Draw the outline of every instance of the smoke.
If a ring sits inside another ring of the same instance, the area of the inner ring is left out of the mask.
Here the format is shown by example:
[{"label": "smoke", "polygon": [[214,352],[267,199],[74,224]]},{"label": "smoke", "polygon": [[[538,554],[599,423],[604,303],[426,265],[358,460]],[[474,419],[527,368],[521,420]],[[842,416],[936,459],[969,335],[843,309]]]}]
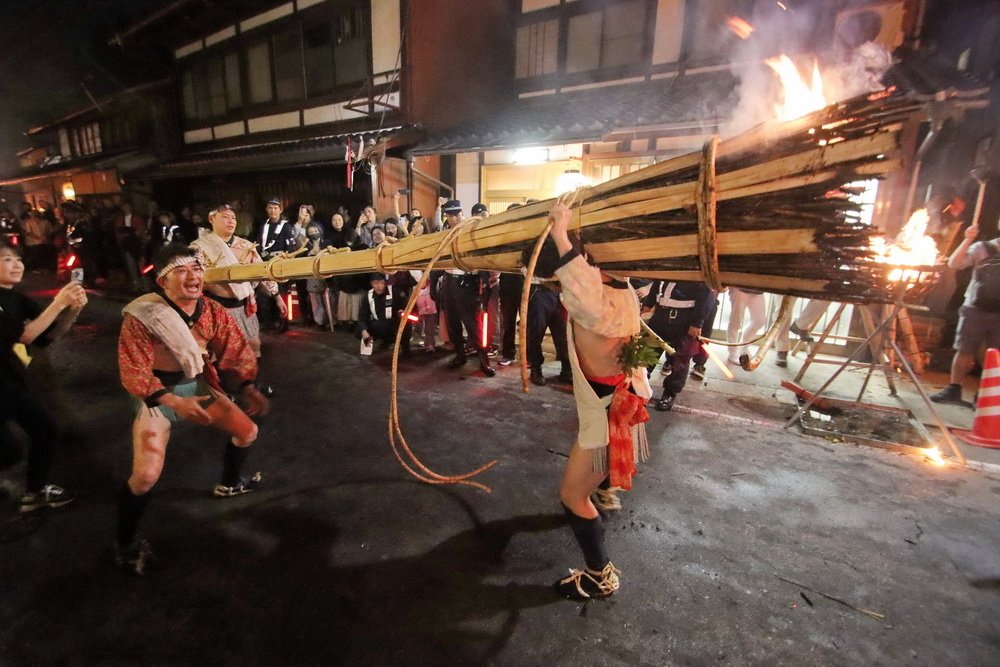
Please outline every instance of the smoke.
[{"label": "smoke", "polygon": [[790,55],[808,82],[814,60],[819,63],[828,104],[882,88],[881,78],[892,64],[891,54],[874,41],[882,27],[880,17],[873,12],[860,12],[846,16],[838,22],[832,38],[823,36],[833,28],[823,28],[824,23],[818,7],[802,6],[794,10],[783,11],[770,4],[749,18],[743,16],[754,28],[752,34],[738,44],[733,54],[731,65],[733,73],[739,81],[736,92],[738,99],[730,119],[719,131],[724,136],[732,136],[775,117],[775,105],[780,101],[781,87],[775,74],[763,61],[783,53]]}]

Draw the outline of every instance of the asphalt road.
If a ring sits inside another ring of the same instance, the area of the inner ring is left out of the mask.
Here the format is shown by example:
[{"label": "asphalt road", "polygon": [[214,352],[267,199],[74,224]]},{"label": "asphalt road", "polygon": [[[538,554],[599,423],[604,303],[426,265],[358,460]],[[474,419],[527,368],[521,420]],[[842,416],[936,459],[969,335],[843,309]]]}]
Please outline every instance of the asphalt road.
[{"label": "asphalt road", "polygon": [[[882,451],[848,446],[761,425],[691,414],[653,412],[649,432],[654,454],[608,526],[609,552],[622,573],[622,589],[608,600],[584,604],[557,599],[548,585],[581,560],[562,518],[555,490],[576,423],[570,394],[551,385],[522,395],[514,366],[487,380],[470,365],[462,372],[444,370],[446,356],[419,356],[399,374],[405,436],[427,465],[441,473],[463,472],[495,458],[499,465],[480,476],[493,493],[416,482],[394,460],[387,441],[388,357],[360,358],[353,337],[301,330],[265,339],[265,376],[278,390],[248,465],[265,473],[265,489],[225,501],[209,497],[220,470],[223,436],[198,427],[178,425],[142,529],[158,556],[146,577],[130,576],[112,567],[113,494],[128,472],[130,407],[117,379],[115,348],[120,302],[95,297],[74,333],[37,361],[32,370],[48,386],[67,432],[52,478],[80,496],[67,508],[18,516],[11,501],[0,501],[0,665],[126,664],[749,664],[998,664],[1000,654],[1000,476],[945,468]],[[746,417],[753,401],[722,400],[694,387],[683,401]],[[782,408],[758,399],[759,416]],[[21,466],[0,479],[23,483]]]}]

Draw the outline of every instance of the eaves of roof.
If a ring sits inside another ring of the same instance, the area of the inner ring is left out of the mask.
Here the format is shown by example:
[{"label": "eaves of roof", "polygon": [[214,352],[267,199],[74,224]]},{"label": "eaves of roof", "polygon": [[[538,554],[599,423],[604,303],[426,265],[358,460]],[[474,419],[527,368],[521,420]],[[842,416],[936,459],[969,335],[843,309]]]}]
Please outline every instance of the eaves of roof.
[{"label": "eaves of roof", "polygon": [[640,131],[644,128],[655,128],[664,135],[680,133],[710,133],[731,113],[735,105],[737,80],[728,70],[710,73],[686,75],[639,84],[631,84],[523,98],[511,102],[489,115],[430,136],[407,152],[413,156],[456,153],[528,146],[539,146],[596,141],[624,130]]},{"label": "eaves of roof", "polygon": [[0,185],[13,185],[43,178],[63,177],[87,171],[117,168],[124,173],[145,167],[155,161],[155,157],[148,153],[126,149],[107,153],[102,153],[66,160],[51,161],[42,166],[34,166],[22,169],[5,177],[0,177]]},{"label": "eaves of roof", "polygon": [[885,85],[894,85],[914,95],[930,98],[945,96],[952,97],[977,97],[989,90],[989,86],[984,83],[968,72],[960,70],[936,53],[925,48],[914,51],[904,51],[897,55],[896,61],[883,78]]},{"label": "eaves of roof", "polygon": [[361,138],[367,144],[403,133],[409,127],[401,125],[373,130],[344,133],[307,138],[265,142],[233,147],[190,152],[163,163],[143,175],[148,178],[159,179],[211,175],[344,163],[348,141],[354,147]]}]

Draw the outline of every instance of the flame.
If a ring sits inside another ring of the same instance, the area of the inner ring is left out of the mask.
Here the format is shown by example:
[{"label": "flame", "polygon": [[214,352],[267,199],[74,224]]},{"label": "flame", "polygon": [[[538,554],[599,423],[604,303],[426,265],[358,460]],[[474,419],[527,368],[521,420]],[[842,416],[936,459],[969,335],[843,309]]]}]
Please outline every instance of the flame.
[{"label": "flame", "polygon": [[778,76],[782,86],[782,103],[775,105],[775,111],[778,118],[783,121],[787,121],[797,118],[824,107],[827,103],[823,90],[823,83],[818,64],[814,59],[810,83],[803,78],[794,62],[785,54],[764,61]]},{"label": "flame", "polygon": [[934,465],[942,467],[948,464],[944,458],[938,447],[935,446],[924,449],[923,453],[927,460],[929,460]]},{"label": "flame", "polygon": [[[929,266],[937,263],[938,251],[936,241],[925,233],[929,220],[927,208],[916,210],[891,245],[882,237],[872,238],[872,249],[875,261],[900,266]],[[889,279],[894,282],[916,280],[921,272],[897,268],[890,272]]]},{"label": "flame", "polygon": [[726,24],[730,30],[743,40],[747,40],[754,31],[754,27],[739,16],[730,16],[726,18]]}]

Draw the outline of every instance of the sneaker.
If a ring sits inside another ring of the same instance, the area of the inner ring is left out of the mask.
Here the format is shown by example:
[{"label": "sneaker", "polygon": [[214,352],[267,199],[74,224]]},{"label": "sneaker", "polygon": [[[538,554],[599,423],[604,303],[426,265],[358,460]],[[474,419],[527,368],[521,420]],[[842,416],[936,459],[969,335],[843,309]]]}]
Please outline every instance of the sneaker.
[{"label": "sneaker", "polygon": [[814,342],[814,340],[810,332],[805,330],[801,329],[793,322],[789,327],[789,331],[797,336],[801,341],[809,343]]},{"label": "sneaker", "polygon": [[962,395],[962,387],[958,384],[950,384],[942,390],[929,396],[930,400],[937,403],[942,403],[963,404]]},{"label": "sneaker", "polygon": [[665,362],[660,369],[659,374],[664,377],[668,377],[672,375],[673,369],[671,365]]},{"label": "sneaker", "polygon": [[784,368],[788,366],[787,355],[788,355],[787,351],[780,351],[776,353],[775,364],[779,367]]},{"label": "sneaker", "polygon": [[44,486],[39,492],[26,492],[20,496],[19,507],[21,512],[27,512],[46,507],[54,508],[63,506],[73,501],[74,497],[66,490],[58,486],[52,484]]},{"label": "sneaker", "polygon": [[703,364],[695,364],[692,369],[690,376],[695,379],[700,381],[705,379],[706,373],[706,366]]},{"label": "sneaker", "polygon": [[241,478],[235,486],[226,486],[220,483],[216,485],[213,491],[214,497],[231,497],[251,492],[258,489],[262,480],[262,473],[256,472],[248,478]]},{"label": "sneaker", "polygon": [[498,362],[500,366],[508,366],[512,364],[514,359],[504,356],[500,358]]},{"label": "sneaker", "polygon": [[592,502],[599,510],[606,511],[616,511],[622,509],[621,501],[617,495],[618,487],[612,487],[608,489],[599,488],[592,493],[590,497]]},{"label": "sneaker", "polygon": [[126,570],[134,573],[138,575],[143,575],[148,564],[152,559],[153,555],[149,542],[144,539],[137,539],[124,548],[117,544],[115,546],[115,559],[116,565]]},{"label": "sneaker", "polygon": [[620,583],[619,576],[620,572],[610,562],[600,571],[569,569],[570,574],[557,582],[554,586],[557,592],[564,597],[577,600],[584,600],[607,597],[619,589]]},{"label": "sneaker", "polygon": [[499,356],[499,350],[495,345],[491,345],[488,349],[487,354],[489,358],[495,358]]},{"label": "sneaker", "polygon": [[664,392],[661,398],[654,404],[654,408],[658,411],[671,411],[676,397],[674,395]]}]

